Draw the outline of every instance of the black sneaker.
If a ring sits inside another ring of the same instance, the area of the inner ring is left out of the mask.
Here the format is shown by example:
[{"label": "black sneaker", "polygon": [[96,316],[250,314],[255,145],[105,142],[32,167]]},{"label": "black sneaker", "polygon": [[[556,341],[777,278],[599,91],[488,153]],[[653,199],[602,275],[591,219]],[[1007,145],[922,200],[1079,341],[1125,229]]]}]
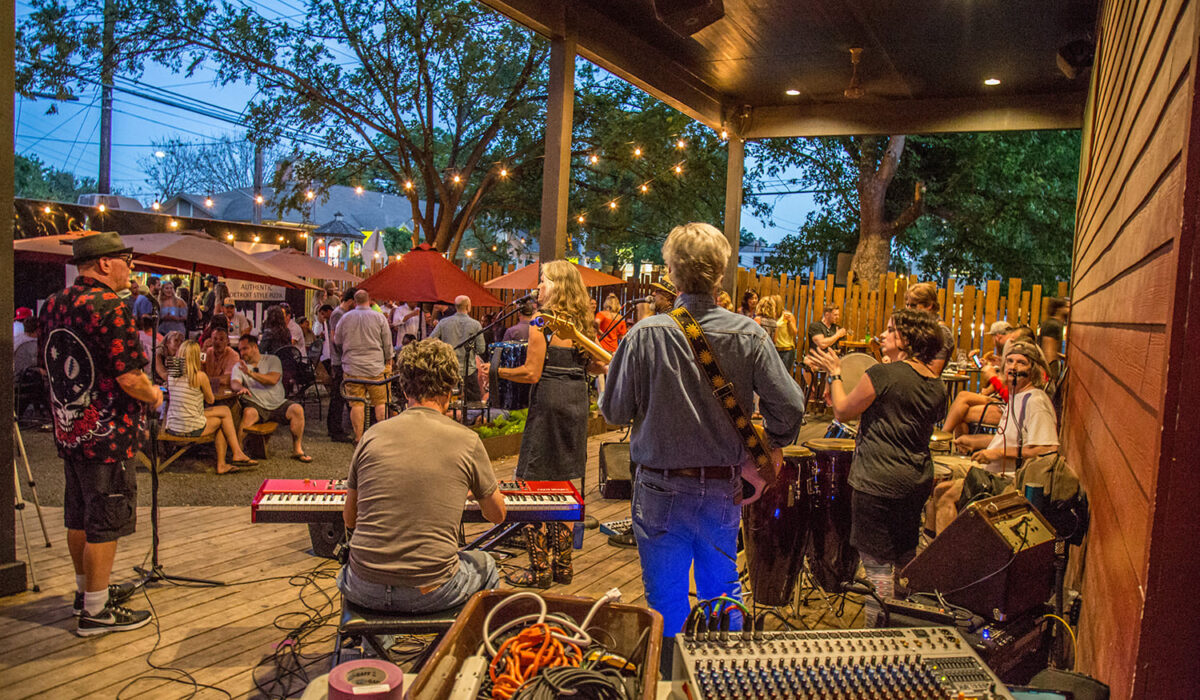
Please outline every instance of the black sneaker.
[{"label": "black sneaker", "polygon": [[139,628],[150,622],[152,614],[148,611],[133,611],[110,602],[97,616],[83,615],[79,618],[76,634],[81,637],[98,635],[116,631],[126,631]]},{"label": "black sneaker", "polygon": [[631,527],[621,533],[608,536],[609,545],[626,548],[637,548],[635,536]]},{"label": "black sneaker", "polygon": [[[119,584],[109,584],[109,603],[119,605],[125,602],[136,592],[137,586],[135,582],[131,581]],[[76,592],[73,604],[73,616],[79,617],[83,614],[84,600],[84,593],[80,592]]]}]

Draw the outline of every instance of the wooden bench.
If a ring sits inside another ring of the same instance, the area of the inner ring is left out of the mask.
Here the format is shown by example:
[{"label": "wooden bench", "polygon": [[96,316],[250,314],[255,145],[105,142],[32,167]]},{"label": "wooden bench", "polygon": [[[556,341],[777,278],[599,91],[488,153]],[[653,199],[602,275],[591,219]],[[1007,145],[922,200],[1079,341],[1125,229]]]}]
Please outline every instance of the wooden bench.
[{"label": "wooden bench", "polygon": [[[211,443],[215,440],[216,432],[204,436],[192,437],[173,435],[164,429],[159,431],[157,438],[159,445],[174,445],[174,451],[164,460],[160,460],[157,468],[160,473],[195,445]],[[147,468],[151,467],[150,460],[140,451],[137,455]]]},{"label": "wooden bench", "polygon": [[270,459],[270,453],[269,445],[271,437],[278,427],[278,423],[269,421],[256,424],[243,428],[244,442],[243,448],[252,457],[256,459]]}]

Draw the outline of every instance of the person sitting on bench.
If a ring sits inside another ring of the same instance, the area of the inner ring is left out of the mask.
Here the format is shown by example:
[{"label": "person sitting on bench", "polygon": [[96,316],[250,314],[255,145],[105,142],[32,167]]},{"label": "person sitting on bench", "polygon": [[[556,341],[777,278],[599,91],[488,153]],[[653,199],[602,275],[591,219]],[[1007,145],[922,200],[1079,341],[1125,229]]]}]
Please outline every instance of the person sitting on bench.
[{"label": "person sitting on bench", "polygon": [[287,400],[282,382],[282,364],[280,359],[273,355],[264,355],[259,352],[258,338],[251,334],[244,334],[239,340],[238,350],[241,360],[232,370],[230,383],[233,391],[241,395],[243,410],[239,431],[240,439],[246,428],[260,421],[288,422],[290,427],[293,439],[292,459],[306,463],[312,462],[312,458],[303,452],[302,441],[305,424],[305,415],[300,404]]},{"label": "person sitting on bench", "polygon": [[499,579],[496,563],[487,552],[458,550],[458,528],[468,493],[478,501],[482,515],[496,525],[505,521],[506,507],[485,449],[477,433],[445,416],[453,389],[460,380],[459,364],[452,347],[438,339],[428,339],[406,344],[399,354],[399,380],[409,407],[397,417],[376,424],[365,432],[349,469],[343,518],[349,535],[350,555],[338,578],[338,587],[348,600],[360,606],[379,611],[425,614],[458,607],[476,592],[497,587]]},{"label": "person sitting on bench", "polygon": [[[258,464],[243,452],[229,407],[222,405],[205,407],[215,401],[209,377],[203,370],[199,343],[188,339],[183,343],[174,359],[174,368],[168,367],[168,387],[169,399],[165,421],[165,432],[178,437],[199,438],[214,434],[214,445],[216,453],[216,470],[219,475],[237,471],[241,468]],[[233,460],[226,464],[226,448],[232,448]]]}]

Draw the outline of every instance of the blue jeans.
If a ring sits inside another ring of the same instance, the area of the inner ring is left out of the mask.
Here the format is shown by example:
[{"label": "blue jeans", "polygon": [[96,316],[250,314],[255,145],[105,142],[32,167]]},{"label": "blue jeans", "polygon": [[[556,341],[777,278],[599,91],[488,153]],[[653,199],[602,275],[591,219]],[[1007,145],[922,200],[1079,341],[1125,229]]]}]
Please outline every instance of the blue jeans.
[{"label": "blue jeans", "polygon": [[471,551],[459,551],[459,569],[448,582],[424,595],[417,588],[379,584],[367,581],[355,574],[350,566],[344,566],[339,574],[337,581],[340,591],[353,603],[372,610],[426,614],[449,609],[465,603],[475,592],[497,588],[499,581],[499,574],[495,561],[487,552]]},{"label": "blue jeans", "polygon": [[[664,618],[664,636],[673,637],[680,632],[691,608],[689,597],[689,571],[693,564],[697,596],[702,600],[727,595],[741,600],[741,593],[736,564],[736,545],[742,508],[734,502],[741,488],[739,479],[717,480],[686,477],[669,477],[649,469],[638,469],[632,499],[633,527],[642,567],[646,600]],[[731,629],[741,629],[741,614],[736,612],[731,617]]]}]

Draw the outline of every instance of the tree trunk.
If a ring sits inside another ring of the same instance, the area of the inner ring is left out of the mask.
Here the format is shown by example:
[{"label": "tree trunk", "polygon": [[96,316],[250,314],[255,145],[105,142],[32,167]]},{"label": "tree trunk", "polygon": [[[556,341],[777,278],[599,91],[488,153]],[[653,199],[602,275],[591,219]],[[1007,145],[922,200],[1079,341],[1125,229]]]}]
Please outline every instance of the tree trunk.
[{"label": "tree trunk", "polygon": [[852,270],[856,280],[861,280],[864,284],[873,285],[880,275],[887,272],[890,260],[890,237],[884,234],[883,230],[868,231],[864,228],[861,232],[852,263]]},{"label": "tree trunk", "polygon": [[923,183],[918,183],[915,189],[913,201],[897,218],[889,222],[885,215],[885,201],[888,188],[896,174],[905,145],[906,136],[890,136],[881,158],[874,141],[869,138],[861,140],[857,148],[851,143],[846,152],[858,162],[858,183],[860,223],[859,239],[851,266],[856,278],[870,285],[887,271],[890,263],[890,248],[892,239],[915,221],[923,211]]}]

